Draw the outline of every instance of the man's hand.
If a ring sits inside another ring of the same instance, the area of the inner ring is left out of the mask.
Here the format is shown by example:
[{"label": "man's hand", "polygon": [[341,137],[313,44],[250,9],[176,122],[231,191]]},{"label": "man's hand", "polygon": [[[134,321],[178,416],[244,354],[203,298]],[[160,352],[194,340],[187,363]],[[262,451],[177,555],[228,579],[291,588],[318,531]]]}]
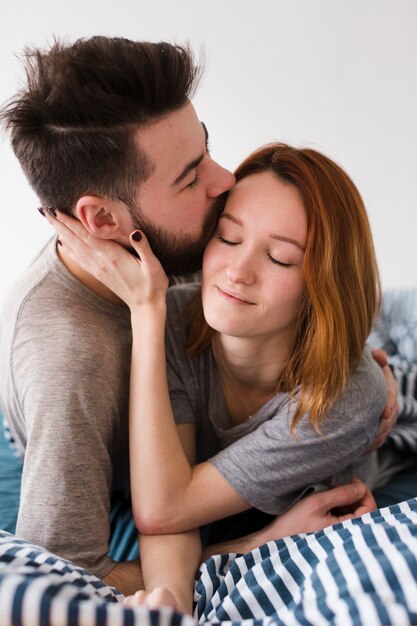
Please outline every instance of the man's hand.
[{"label": "man's hand", "polygon": [[370,490],[363,482],[354,477],[349,484],[335,487],[327,491],[310,495],[297,502],[285,513],[277,518],[261,530],[237,539],[209,546],[202,551],[204,560],[215,554],[228,553],[226,552],[246,553],[269,541],[277,540],[283,537],[305,532],[314,532],[343,521],[351,519],[372,511],[377,508],[375,501]]},{"label": "man's hand", "polygon": [[376,436],[369,449],[368,452],[378,449],[384,444],[388,436],[395,425],[398,417],[399,408],[398,403],[398,387],[394,378],[391,370],[388,365],[387,355],[383,349],[375,349],[372,353],[375,360],[381,367],[383,371],[387,388],[387,402],[381,417],[380,425]]},{"label": "man's hand", "polygon": [[348,484],[335,487],[327,491],[314,494],[306,497],[299,501],[286,512],[260,531],[252,535],[252,541],[255,540],[257,545],[284,537],[304,532],[316,532],[328,526],[363,515],[377,508],[375,501],[370,490],[363,482],[355,478]]}]

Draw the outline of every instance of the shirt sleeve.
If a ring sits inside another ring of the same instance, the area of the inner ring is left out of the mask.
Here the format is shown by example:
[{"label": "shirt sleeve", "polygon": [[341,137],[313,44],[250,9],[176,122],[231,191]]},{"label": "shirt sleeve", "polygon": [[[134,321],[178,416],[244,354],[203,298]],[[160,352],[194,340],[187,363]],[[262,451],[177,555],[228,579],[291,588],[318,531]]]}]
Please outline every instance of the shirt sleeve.
[{"label": "shirt sleeve", "polygon": [[290,435],[290,424],[296,403],[281,402],[275,414],[255,429],[214,456],[209,460],[230,483],[252,506],[271,514],[281,514],[306,491],[313,491],[325,485],[329,486],[349,479],[352,475],[354,462],[360,458],[366,450],[377,430],[380,416],[385,403],[386,391],[382,370],[367,354],[348,389],[324,418],[322,426],[323,434],[316,434],[305,415],[297,426],[295,438]]},{"label": "shirt sleeve", "polygon": [[[22,479],[21,501],[16,530],[17,535],[76,563],[102,578],[113,568],[114,563],[108,556],[110,528],[110,497],[112,481],[112,447],[119,435],[117,424],[120,419],[120,398],[115,395],[120,362],[112,346],[101,336],[99,329],[67,321],[65,328],[60,320],[51,315],[51,319],[30,318],[21,320],[21,329],[15,336],[12,359],[14,388],[25,421],[27,438]],[[128,373],[124,394],[128,397]]]}]

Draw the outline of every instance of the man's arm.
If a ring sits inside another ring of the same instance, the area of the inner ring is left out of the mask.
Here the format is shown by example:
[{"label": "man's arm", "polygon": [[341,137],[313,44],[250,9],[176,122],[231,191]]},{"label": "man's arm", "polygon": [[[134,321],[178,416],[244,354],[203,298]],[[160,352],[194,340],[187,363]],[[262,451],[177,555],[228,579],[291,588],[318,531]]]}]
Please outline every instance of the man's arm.
[{"label": "man's arm", "polygon": [[126,596],[133,594],[138,590],[144,589],[144,584],[140,560],[133,560],[114,564],[116,565],[112,569],[107,575],[103,577],[103,581],[108,585],[116,588]]},{"label": "man's arm", "polygon": [[[47,293],[44,307],[39,298],[36,304],[27,304],[21,313],[13,349],[12,361],[14,385],[27,437],[22,483],[20,508],[16,531],[18,535],[88,569],[99,577],[105,576],[114,566],[108,555],[110,494],[112,480],[112,444],[121,437],[121,421],[113,388],[118,374],[114,346],[109,346],[107,332],[98,321],[95,312],[88,314],[82,299],[71,298],[71,294],[63,290],[59,295]],[[54,312],[49,316],[47,306]]]}]

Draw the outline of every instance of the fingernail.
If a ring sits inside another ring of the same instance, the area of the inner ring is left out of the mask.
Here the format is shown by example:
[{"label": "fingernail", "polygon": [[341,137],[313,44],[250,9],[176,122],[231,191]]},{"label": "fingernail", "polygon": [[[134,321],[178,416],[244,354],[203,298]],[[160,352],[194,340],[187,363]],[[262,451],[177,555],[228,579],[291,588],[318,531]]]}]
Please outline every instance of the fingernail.
[{"label": "fingernail", "polygon": [[52,217],[56,218],[57,216],[56,210],[53,208],[47,208],[47,211]]},{"label": "fingernail", "polygon": [[57,240],[57,244],[61,246],[63,245],[62,241],[58,239]]},{"label": "fingernail", "polygon": [[43,208],[42,207],[38,207],[38,209],[39,213],[43,216],[45,216],[45,212]]},{"label": "fingernail", "polygon": [[134,241],[139,242],[141,241],[142,237],[141,232],[137,230],[138,231],[134,231],[131,236]]}]

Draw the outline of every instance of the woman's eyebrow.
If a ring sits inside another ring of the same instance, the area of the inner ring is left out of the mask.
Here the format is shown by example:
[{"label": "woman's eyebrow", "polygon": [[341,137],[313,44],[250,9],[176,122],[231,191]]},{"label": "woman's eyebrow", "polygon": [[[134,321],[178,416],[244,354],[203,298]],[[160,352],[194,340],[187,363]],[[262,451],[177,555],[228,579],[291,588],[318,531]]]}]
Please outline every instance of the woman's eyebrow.
[{"label": "woman's eyebrow", "polygon": [[243,222],[238,218],[226,212],[222,212],[219,219],[222,218],[226,218],[240,226],[243,226]]},{"label": "woman's eyebrow", "polygon": [[270,234],[269,237],[273,239],[283,241],[291,244],[294,245],[304,252],[305,248],[301,243],[294,239],[293,238],[280,235]]},{"label": "woman's eyebrow", "polygon": [[[294,245],[304,252],[305,248],[300,242],[293,238],[281,235],[271,234],[268,236],[273,239],[283,241]],[[224,218],[228,219],[233,222],[240,226],[243,226],[243,221],[238,218],[226,212],[222,212],[219,219]]]}]

